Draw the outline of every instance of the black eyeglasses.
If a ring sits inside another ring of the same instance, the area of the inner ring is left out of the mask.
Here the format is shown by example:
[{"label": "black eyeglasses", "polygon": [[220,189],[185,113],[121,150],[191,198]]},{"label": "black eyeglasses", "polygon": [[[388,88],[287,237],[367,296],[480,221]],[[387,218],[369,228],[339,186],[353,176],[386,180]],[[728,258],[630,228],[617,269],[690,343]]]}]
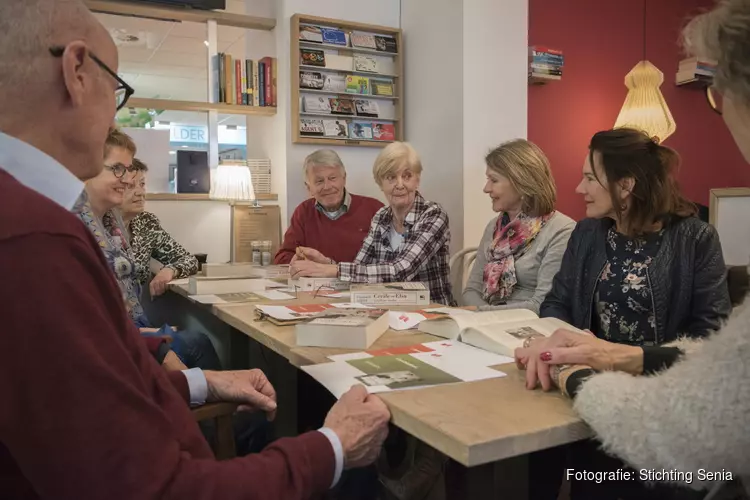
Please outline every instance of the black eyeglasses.
[{"label": "black eyeglasses", "polygon": [[[103,62],[91,52],[87,53],[95,63],[117,81],[119,84],[115,91],[116,106],[118,111],[124,107],[130,97],[134,94],[135,90],[122,79]],[[52,56],[57,57],[62,57],[66,47],[57,46],[48,49]]]},{"label": "black eyeglasses", "polygon": [[717,114],[722,115],[723,109],[723,99],[722,94],[715,89],[710,85],[706,87],[706,95],[709,105]]},{"label": "black eyeglasses", "polygon": [[135,166],[131,165],[132,166],[126,166],[120,163],[116,163],[112,165],[105,165],[104,168],[110,171],[114,174],[116,178],[123,178],[126,172],[131,173],[139,171]]}]

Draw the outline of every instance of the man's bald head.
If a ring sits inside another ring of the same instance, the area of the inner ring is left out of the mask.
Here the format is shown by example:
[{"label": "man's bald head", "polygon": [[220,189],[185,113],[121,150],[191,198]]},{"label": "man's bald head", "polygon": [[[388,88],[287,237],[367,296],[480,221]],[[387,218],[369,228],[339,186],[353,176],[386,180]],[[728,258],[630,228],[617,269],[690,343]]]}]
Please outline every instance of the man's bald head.
[{"label": "man's bald head", "polygon": [[108,33],[80,0],[0,0],[0,130],[27,142],[55,158],[81,179],[95,177],[101,169],[104,143],[115,112],[115,91],[119,84],[103,66],[117,72],[117,49]]}]

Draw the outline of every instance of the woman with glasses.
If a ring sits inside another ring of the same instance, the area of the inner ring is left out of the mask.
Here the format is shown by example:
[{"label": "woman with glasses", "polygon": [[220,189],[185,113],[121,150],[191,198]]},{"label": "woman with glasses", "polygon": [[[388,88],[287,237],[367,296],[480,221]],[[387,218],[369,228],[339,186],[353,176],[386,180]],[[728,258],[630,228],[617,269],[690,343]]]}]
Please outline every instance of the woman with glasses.
[{"label": "woman with glasses", "polygon": [[[750,307],[741,307],[717,333],[702,341],[680,341],[671,346],[650,349],[609,342],[592,336],[559,331],[548,339],[535,342],[516,352],[517,363],[532,372],[528,378],[535,386],[537,375],[546,386],[553,384],[575,400],[575,409],[593,430],[607,451],[646,473],[646,479],[669,482],[695,490],[711,490],[706,499],[746,498],[750,492],[750,433],[746,427],[750,411]],[[700,58],[718,61],[717,72],[708,94],[711,106],[720,113],[746,160],[750,162],[750,0],[723,0],[715,9],[692,20],[683,31],[689,53]],[[695,293],[703,292],[700,282],[692,282]],[[690,304],[691,309],[705,306],[699,300]],[[690,249],[678,248],[675,259]],[[632,376],[648,372],[657,374],[649,377]]]},{"label": "woman with glasses", "polygon": [[141,287],[137,277],[137,268],[132,256],[130,239],[118,208],[124,201],[126,191],[133,186],[137,171],[132,165],[136,147],[131,138],[117,129],[111,129],[105,145],[104,168],[100,174],[86,183],[85,194],[74,209],[94,236],[113,272],[120,288],[130,317],[140,329],[142,334],[167,337],[171,339],[170,347],[186,366],[212,370],[222,369],[217,354],[206,334],[188,331],[178,331],[167,325],[154,329],[146,316],[140,301]]}]

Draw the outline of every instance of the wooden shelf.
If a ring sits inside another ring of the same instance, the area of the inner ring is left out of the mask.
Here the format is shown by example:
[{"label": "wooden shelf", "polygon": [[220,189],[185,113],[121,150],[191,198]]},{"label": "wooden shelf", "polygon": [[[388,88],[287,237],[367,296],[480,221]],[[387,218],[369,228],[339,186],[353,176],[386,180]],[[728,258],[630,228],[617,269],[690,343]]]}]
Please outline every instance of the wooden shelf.
[{"label": "wooden shelf", "polygon": [[346,97],[359,98],[375,99],[386,100],[396,100],[399,98],[395,96],[386,96],[366,94],[350,93],[330,92],[323,90],[308,89],[304,88],[300,88],[300,93],[304,93],[319,94],[325,95]]},{"label": "wooden shelf", "polygon": [[222,103],[214,103],[172,100],[166,99],[157,99],[132,97],[127,103],[127,107],[132,108],[160,109],[180,111],[188,111],[207,112],[213,110],[220,113],[229,114],[264,116],[274,116],[277,111],[277,107],[264,107],[256,106],[234,105]]},{"label": "wooden shelf", "polygon": [[335,50],[344,51],[352,53],[358,53],[367,54],[385,57],[398,57],[398,53],[379,51],[375,49],[364,48],[321,43],[312,42],[300,40],[300,46],[307,48],[315,48],[323,50]]},{"label": "wooden shelf", "polygon": [[395,118],[385,118],[369,117],[357,115],[347,115],[327,113],[312,113],[302,112],[298,115],[306,117],[324,118],[333,119],[347,119],[359,121],[365,121],[386,122],[390,123],[399,121]]},{"label": "wooden shelf", "polygon": [[139,17],[168,21],[205,23],[209,21],[216,21],[219,25],[266,31],[272,31],[276,25],[276,19],[237,14],[221,11],[214,11],[159,5],[137,4],[124,1],[84,0],[85,5],[92,11],[101,13]]},{"label": "wooden shelf", "polygon": [[324,144],[336,146],[347,145],[353,146],[374,147],[382,148],[394,141],[382,141],[366,139],[337,138],[331,137],[313,137],[300,135],[299,139],[295,140],[295,143],[304,144]]},{"label": "wooden shelf", "polygon": [[[295,14],[292,19],[299,25],[307,25],[324,26],[338,29],[347,30],[359,31],[389,36],[397,38],[397,42],[400,42],[401,29],[393,28],[379,25],[367,24],[316,16],[301,14]],[[298,31],[293,33],[299,40]],[[398,47],[402,46],[399,43]]]},{"label": "wooden shelf", "polygon": [[[146,193],[146,201],[226,201],[224,200],[218,200],[210,198],[208,194],[200,193]],[[278,194],[266,194],[258,193],[255,198],[259,201],[278,201]],[[248,202],[244,202],[240,203],[234,203],[238,205],[244,205],[251,204]]]},{"label": "wooden shelf", "polygon": [[369,77],[374,78],[399,78],[399,75],[379,73],[366,72],[362,72],[351,70],[340,69],[323,67],[310,65],[304,65],[300,64],[299,66],[300,70],[311,71],[323,71],[356,75]]}]

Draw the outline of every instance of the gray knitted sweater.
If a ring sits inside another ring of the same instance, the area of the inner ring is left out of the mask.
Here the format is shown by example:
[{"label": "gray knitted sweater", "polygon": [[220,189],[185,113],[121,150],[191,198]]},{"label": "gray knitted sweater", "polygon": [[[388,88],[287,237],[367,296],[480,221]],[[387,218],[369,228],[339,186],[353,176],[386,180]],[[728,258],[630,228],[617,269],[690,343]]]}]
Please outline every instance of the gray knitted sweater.
[{"label": "gray knitted sweater", "polygon": [[701,469],[707,472],[731,472],[732,479],[741,479],[745,487],[750,490],[750,297],[746,305],[739,307],[721,330],[706,340],[681,344],[686,356],[670,368],[654,376],[634,377],[624,373],[607,372],[590,377],[580,388],[575,401],[575,409],[592,428],[608,452],[623,459],[636,469],[675,470],[692,473],[690,488],[714,490],[720,483],[698,475]]}]

